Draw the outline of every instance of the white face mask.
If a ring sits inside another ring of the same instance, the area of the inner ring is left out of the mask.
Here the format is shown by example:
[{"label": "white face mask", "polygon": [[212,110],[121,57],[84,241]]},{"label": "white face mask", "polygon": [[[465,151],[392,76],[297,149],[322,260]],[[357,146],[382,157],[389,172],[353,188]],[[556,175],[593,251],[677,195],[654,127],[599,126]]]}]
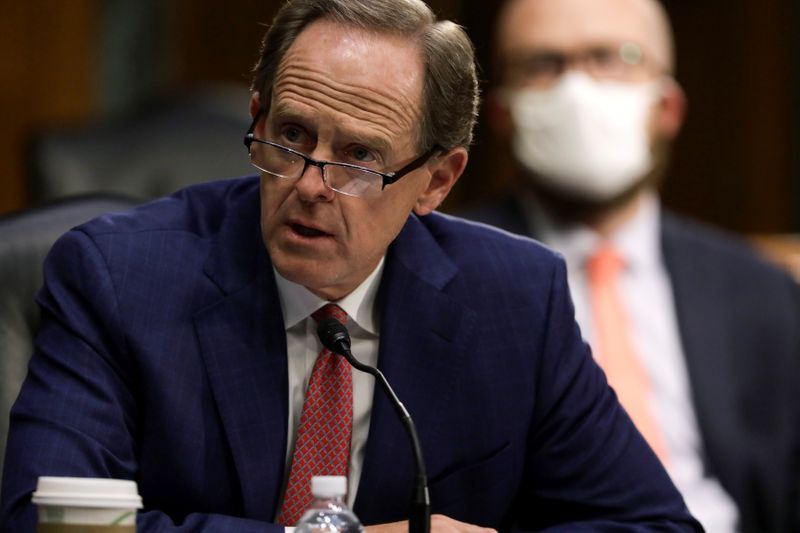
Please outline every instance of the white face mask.
[{"label": "white face mask", "polygon": [[553,88],[545,90],[525,89],[510,92],[508,101],[514,126],[513,151],[518,161],[534,172],[539,181],[555,189],[583,199],[601,201],[610,199],[626,190],[649,171],[653,165],[646,125],[650,111],[660,93],[659,82],[629,83],[606,81],[598,82],[582,72],[568,72]]}]

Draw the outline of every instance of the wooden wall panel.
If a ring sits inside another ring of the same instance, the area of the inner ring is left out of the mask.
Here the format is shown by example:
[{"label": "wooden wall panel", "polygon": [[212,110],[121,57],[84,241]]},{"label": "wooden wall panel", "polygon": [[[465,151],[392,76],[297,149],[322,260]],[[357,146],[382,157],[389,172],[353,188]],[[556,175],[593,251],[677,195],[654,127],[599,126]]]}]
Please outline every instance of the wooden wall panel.
[{"label": "wooden wall panel", "polygon": [[169,70],[176,86],[209,82],[236,82],[250,84],[250,71],[257,58],[262,36],[281,3],[276,0],[229,0],[225,2],[186,0],[175,0],[170,3],[168,18],[168,38]]},{"label": "wooden wall panel", "polygon": [[739,106],[747,135],[743,145],[749,147],[744,158],[742,197],[748,199],[747,208],[737,223],[739,228],[750,231],[776,231],[788,228],[792,222],[792,212],[800,207],[797,197],[792,194],[793,180],[797,178],[797,169],[792,167],[797,138],[798,125],[792,121],[792,98],[799,88],[792,85],[792,37],[799,29],[791,15],[791,8],[797,4],[793,2],[784,1],[762,2],[756,10],[740,5],[738,9],[743,29],[743,39],[747,49],[743,50],[742,79]]},{"label": "wooden wall panel", "polygon": [[798,124],[792,119],[793,97],[798,88],[792,71],[799,52],[789,38],[796,31],[791,14],[794,0],[775,0],[757,5],[745,0],[732,2],[673,2],[666,4],[674,23],[677,43],[678,77],[688,94],[689,110],[688,119],[675,147],[672,167],[664,187],[664,200],[673,207],[722,226],[741,231],[785,231],[794,228],[792,212],[800,207],[793,190],[797,161],[794,156],[798,135]]},{"label": "wooden wall panel", "polygon": [[92,111],[92,75],[95,27],[95,0],[74,0],[67,2],[56,0],[37,0],[29,2],[8,2],[3,5],[3,15],[0,19],[0,52],[3,66],[0,70],[0,159],[0,214],[15,210],[28,205],[28,192],[26,180],[25,148],[31,134],[39,128],[57,122],[74,121],[86,118]]}]

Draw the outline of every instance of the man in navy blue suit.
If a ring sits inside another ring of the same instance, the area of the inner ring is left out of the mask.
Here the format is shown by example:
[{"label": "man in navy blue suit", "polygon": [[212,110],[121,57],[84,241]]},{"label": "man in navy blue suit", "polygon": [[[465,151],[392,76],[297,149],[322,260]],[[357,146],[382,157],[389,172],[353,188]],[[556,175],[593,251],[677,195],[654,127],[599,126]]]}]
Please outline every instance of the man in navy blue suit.
[{"label": "man in navy blue suit", "polygon": [[[139,531],[281,531],[290,524],[279,521],[308,379],[320,348],[311,313],[333,301],[345,310],[356,356],[380,367],[416,421],[428,469],[434,531],[551,530],[699,530],[653,452],[635,429],[593,361],[575,323],[562,260],[533,241],[435,213],[465,167],[478,101],[472,45],[461,28],[449,22],[437,22],[425,4],[415,0],[297,0],[286,4],[267,33],[255,76],[251,110],[254,120],[245,142],[262,176],[197,185],[131,211],[100,217],[67,233],[56,243],[45,265],[45,286],[38,296],[43,318],[28,376],[13,410],[3,489],[2,531],[34,531],[35,511],[29,497],[41,474],[136,479],[145,507],[138,515]],[[369,531],[405,531],[415,479],[413,457],[401,423],[369,376],[353,374],[350,450],[348,500]]]},{"label": "man in navy blue suit", "polygon": [[[709,531],[800,531],[800,410],[800,295],[790,277],[765,263],[739,240],[662,210],[656,190],[670,143],[681,127],[686,97],[675,80],[671,30],[662,6],[656,0],[510,0],[501,7],[495,32],[496,84],[489,99],[494,132],[510,146],[516,163],[511,192],[502,201],[475,207],[464,215],[544,242],[565,256],[578,324],[590,344],[602,356],[603,326],[610,312],[599,312],[600,293],[594,268],[601,253],[613,249],[623,266],[617,280],[632,345],[651,387],[639,405],[622,404],[628,409],[647,408],[661,433],[666,466],[692,512]],[[610,383],[625,397],[609,372]]]}]

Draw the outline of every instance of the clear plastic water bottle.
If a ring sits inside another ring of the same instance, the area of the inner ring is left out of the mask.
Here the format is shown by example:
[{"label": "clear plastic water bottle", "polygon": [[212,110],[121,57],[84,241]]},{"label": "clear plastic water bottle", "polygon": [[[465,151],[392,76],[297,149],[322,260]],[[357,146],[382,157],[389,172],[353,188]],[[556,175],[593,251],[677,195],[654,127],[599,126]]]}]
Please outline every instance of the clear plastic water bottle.
[{"label": "clear plastic water bottle", "polygon": [[312,503],[300,519],[294,533],[364,533],[363,527],[357,517],[347,506],[344,500],[347,490],[347,478],[343,476],[313,476],[311,484],[311,488],[313,499]]}]

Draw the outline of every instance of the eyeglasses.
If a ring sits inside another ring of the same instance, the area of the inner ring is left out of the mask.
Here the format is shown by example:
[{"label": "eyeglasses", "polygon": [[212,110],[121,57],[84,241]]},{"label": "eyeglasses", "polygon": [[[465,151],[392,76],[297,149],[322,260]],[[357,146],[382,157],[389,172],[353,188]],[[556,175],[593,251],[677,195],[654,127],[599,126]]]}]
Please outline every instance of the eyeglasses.
[{"label": "eyeglasses", "polygon": [[309,165],[319,167],[323,181],[329,189],[348,196],[359,197],[377,197],[386,186],[397,181],[407,174],[420,167],[431,157],[442,149],[438,144],[397,171],[385,173],[354,164],[316,160],[296,150],[271,141],[256,138],[252,132],[261,114],[260,110],[255,117],[253,123],[244,138],[244,144],[248,149],[252,165],[260,170],[277,178],[293,180],[300,178],[306,171]]},{"label": "eyeglasses", "polygon": [[507,73],[512,83],[525,83],[535,87],[546,88],[554,85],[563,73],[570,68],[579,68],[597,80],[634,81],[646,73],[646,63],[644,53],[640,46],[631,42],[625,42],[618,46],[612,45],[591,47],[575,53],[564,53],[556,51],[542,51],[518,55],[507,62]]}]

